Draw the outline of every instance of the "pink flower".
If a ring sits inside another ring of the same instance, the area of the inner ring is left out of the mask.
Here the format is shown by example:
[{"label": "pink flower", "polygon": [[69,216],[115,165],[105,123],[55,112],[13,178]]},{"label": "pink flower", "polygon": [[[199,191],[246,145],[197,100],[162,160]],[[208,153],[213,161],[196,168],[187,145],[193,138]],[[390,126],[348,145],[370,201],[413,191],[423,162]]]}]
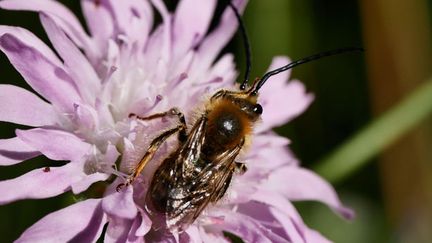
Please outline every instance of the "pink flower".
[{"label": "pink flower", "polygon": [[[325,238],[305,225],[290,201],[301,200],[315,200],[323,202],[345,217],[352,217],[352,212],[341,204],[331,186],[311,171],[302,168],[287,147],[290,141],[273,133],[270,128],[284,124],[303,112],[314,98],[305,92],[305,87],[297,80],[288,81],[289,72],[275,76],[261,89],[259,101],[263,107],[262,122],[256,127],[254,139],[250,149],[238,159],[247,162],[248,172],[235,177],[224,198],[213,205],[208,206],[196,221],[180,234],[155,231],[143,201],[152,173],[176,142],[172,140],[162,147],[137,181],[119,193],[114,190],[144,153],[151,139],[172,125],[170,118],[161,122],[142,122],[127,117],[131,113],[148,115],[178,107],[186,116],[187,123],[191,123],[194,109],[219,88],[236,88],[234,82],[236,75],[232,54],[226,54],[216,60],[219,53],[236,32],[237,22],[231,9],[225,10],[218,25],[210,34],[206,35],[217,0],[182,0],[174,13],[170,13],[161,0],[143,1],[81,0],[82,8],[90,33],[86,33],[74,14],[57,2],[50,0],[29,1],[23,0],[2,0],[0,5],[3,9],[37,11],[56,53],[29,31],[18,27],[0,26],[0,48],[21,75],[39,96],[20,87],[4,84],[0,85],[0,120],[33,127],[27,130],[16,130],[16,137],[0,140],[0,165],[8,166],[42,155],[52,160],[70,161],[65,166],[36,169],[16,178],[0,182],[0,203],[5,204],[19,200],[54,197],[70,190],[76,194],[83,192],[93,183],[107,180],[113,176],[120,176],[108,186],[102,198],[88,199],[48,215],[25,231],[17,242],[60,242],[71,241],[94,242],[100,237],[103,227],[108,224],[104,242],[180,241],[203,242],[228,241],[223,235],[224,231],[230,232],[249,242],[327,242]],[[284,57],[274,58],[270,70],[290,62]],[[162,17],[162,23],[154,28],[154,7]],[[233,2],[241,11],[245,8],[246,0],[238,0]],[[119,168],[115,168],[117,160],[121,160]]]}]

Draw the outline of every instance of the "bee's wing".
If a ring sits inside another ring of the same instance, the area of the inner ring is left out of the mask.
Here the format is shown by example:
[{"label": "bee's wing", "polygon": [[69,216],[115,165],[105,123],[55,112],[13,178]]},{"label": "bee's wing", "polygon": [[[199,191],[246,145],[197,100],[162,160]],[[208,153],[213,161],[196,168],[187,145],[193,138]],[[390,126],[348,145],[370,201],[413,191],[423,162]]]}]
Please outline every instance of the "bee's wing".
[{"label": "bee's wing", "polygon": [[206,118],[203,116],[198,120],[192,128],[186,141],[183,145],[176,160],[176,166],[181,166],[182,170],[182,176],[184,177],[190,174],[192,174],[196,166],[196,162],[200,160],[201,150],[206,138],[205,137]]},{"label": "bee's wing", "polygon": [[225,193],[231,181],[232,176],[234,169],[234,162],[239,153],[241,149],[243,144],[242,143],[230,150],[226,151],[219,156],[213,161],[210,161],[207,167],[197,176],[196,181],[199,182],[198,187],[198,191],[201,191],[201,194],[205,194],[209,196],[204,196],[204,198],[199,204],[194,213],[193,220],[195,220],[210,202],[215,202],[221,198]]}]

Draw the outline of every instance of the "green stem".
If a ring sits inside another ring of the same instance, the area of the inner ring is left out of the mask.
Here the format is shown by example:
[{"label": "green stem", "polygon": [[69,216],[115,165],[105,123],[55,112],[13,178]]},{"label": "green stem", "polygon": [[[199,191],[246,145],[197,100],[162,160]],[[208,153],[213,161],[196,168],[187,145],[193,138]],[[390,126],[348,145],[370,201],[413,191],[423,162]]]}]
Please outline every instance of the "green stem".
[{"label": "green stem", "polygon": [[320,161],[314,170],[328,180],[333,183],[340,181],[347,177],[369,161],[380,152],[421,122],[432,113],[432,77],[429,80],[421,85],[412,93],[380,117],[376,119],[356,134],[333,152]]}]

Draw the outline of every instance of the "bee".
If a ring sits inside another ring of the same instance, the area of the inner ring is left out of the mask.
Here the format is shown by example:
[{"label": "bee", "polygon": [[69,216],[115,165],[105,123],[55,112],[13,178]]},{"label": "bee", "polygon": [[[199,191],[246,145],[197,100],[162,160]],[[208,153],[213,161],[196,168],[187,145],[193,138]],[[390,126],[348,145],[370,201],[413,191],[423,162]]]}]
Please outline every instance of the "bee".
[{"label": "bee", "polygon": [[131,114],[130,117],[146,121],[171,116],[177,117],[178,123],[176,127],[164,131],[152,140],[145,154],[124,183],[117,185],[117,191],[133,183],[140,174],[162,144],[170,137],[177,134],[178,138],[178,147],[164,159],[153,175],[146,197],[147,207],[151,215],[156,215],[162,225],[169,230],[183,231],[198,217],[208,204],[218,202],[226,193],[234,174],[244,174],[247,170],[246,165],[237,160],[238,155],[245,149],[252,139],[254,126],[260,118],[264,108],[258,103],[259,90],[270,77],[304,63],[324,57],[348,52],[361,50],[361,48],[344,48],[321,53],[298,60],[264,74],[261,78],[257,78],[250,87],[247,87],[250,65],[250,49],[243,23],[237,9],[230,3],[229,5],[237,17],[245,45],[247,66],[245,77],[237,90],[222,89],[213,94],[204,105],[203,111],[189,130],[182,112],[178,108],[173,108],[166,112],[159,113],[144,117]]}]

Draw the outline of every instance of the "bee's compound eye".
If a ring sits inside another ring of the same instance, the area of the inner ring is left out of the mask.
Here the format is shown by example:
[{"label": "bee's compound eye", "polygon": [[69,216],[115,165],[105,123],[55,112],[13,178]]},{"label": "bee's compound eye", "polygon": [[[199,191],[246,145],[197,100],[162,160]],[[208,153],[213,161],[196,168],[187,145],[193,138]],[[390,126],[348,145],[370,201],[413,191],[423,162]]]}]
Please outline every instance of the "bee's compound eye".
[{"label": "bee's compound eye", "polygon": [[263,110],[262,106],[260,104],[256,104],[255,106],[254,104],[253,111],[254,113],[260,115],[262,114]]}]

